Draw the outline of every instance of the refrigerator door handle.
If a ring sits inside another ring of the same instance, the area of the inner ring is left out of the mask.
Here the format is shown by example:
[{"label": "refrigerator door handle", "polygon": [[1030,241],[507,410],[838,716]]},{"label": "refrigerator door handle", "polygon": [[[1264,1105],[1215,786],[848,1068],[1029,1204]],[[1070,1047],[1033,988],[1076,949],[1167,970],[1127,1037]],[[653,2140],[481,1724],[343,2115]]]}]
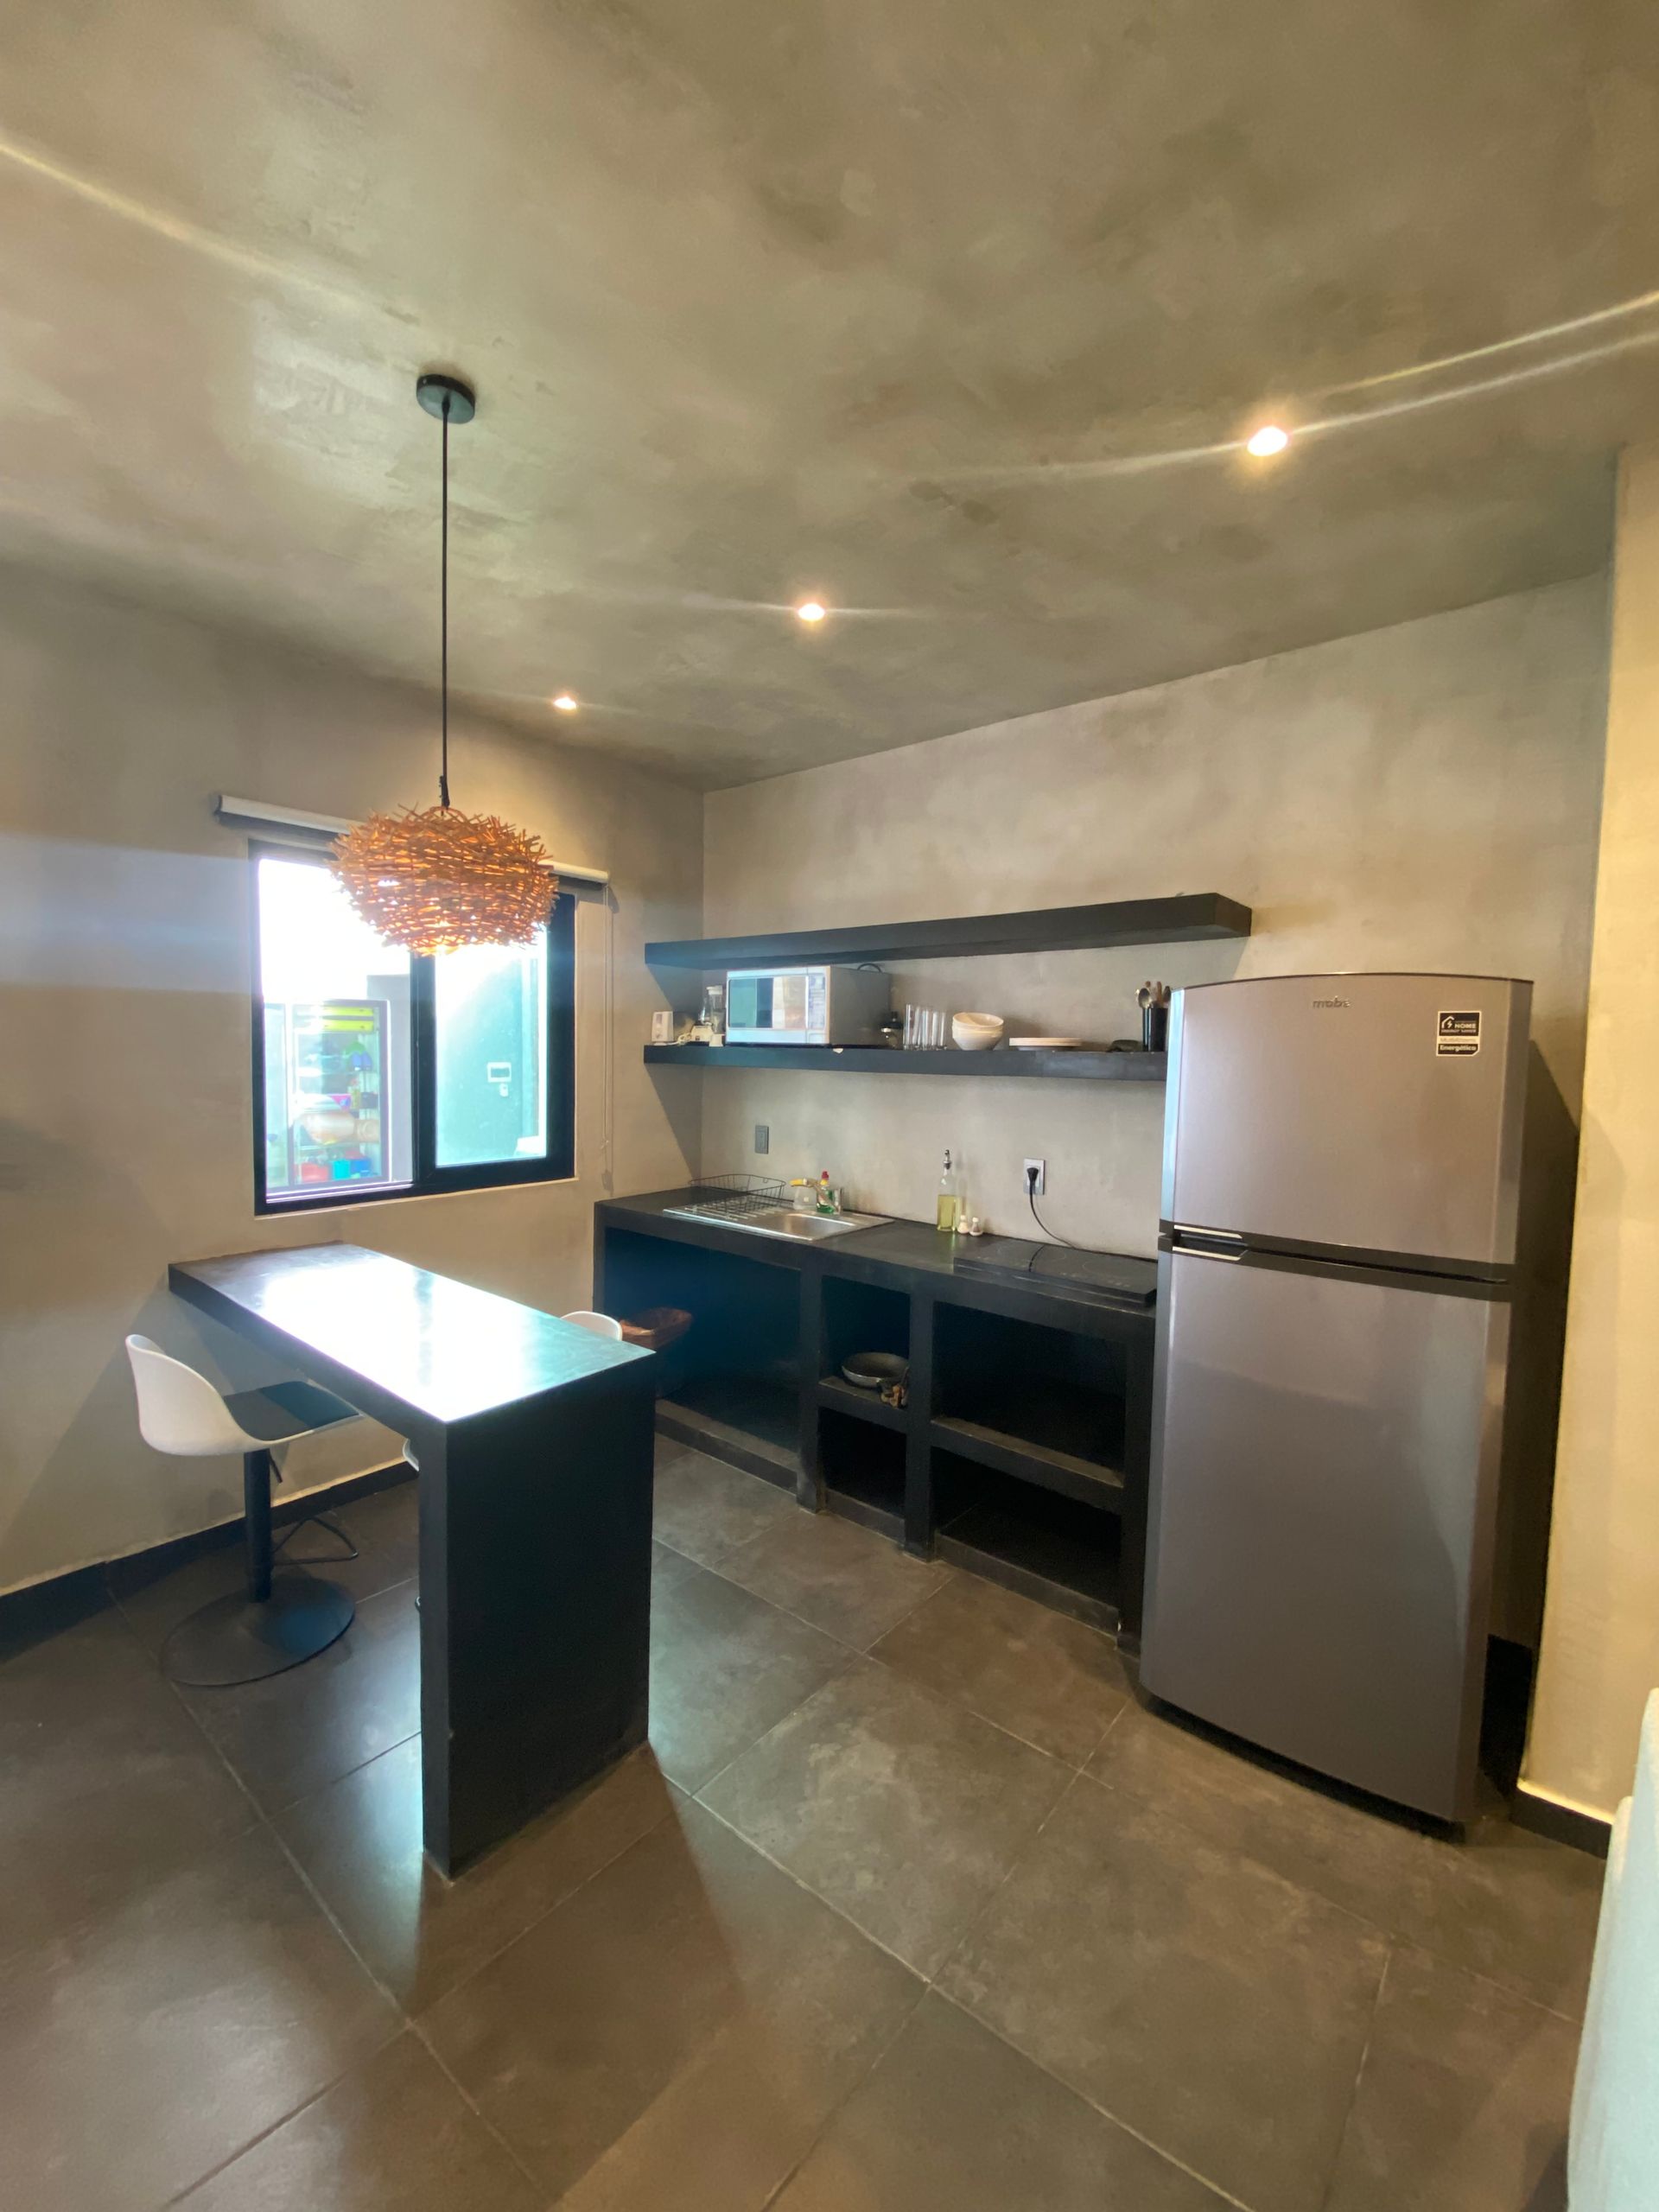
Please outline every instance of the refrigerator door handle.
[{"label": "refrigerator door handle", "polygon": [[1244,1238],[1237,1233],[1207,1230],[1176,1224],[1172,1226],[1172,1245],[1174,1249],[1191,1255],[1236,1263],[1244,1258],[1246,1250]]}]

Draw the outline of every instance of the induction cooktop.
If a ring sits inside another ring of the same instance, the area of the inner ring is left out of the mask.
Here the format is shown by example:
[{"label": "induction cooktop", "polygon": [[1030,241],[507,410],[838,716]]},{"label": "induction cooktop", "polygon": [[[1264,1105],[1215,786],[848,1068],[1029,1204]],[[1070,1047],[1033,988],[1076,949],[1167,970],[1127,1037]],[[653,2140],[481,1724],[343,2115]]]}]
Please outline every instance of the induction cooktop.
[{"label": "induction cooktop", "polygon": [[1001,1236],[987,1236],[972,1240],[959,1240],[954,1271],[1007,1284],[1062,1287],[1072,1294],[1090,1295],[1115,1304],[1148,1307],[1155,1302],[1155,1262],[1148,1258]]}]

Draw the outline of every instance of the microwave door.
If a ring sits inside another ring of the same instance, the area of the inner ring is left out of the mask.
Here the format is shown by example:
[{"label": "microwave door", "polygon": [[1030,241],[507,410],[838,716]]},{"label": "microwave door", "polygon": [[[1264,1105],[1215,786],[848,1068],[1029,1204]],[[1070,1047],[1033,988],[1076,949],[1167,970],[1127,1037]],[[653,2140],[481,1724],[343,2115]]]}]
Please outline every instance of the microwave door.
[{"label": "microwave door", "polygon": [[768,979],[754,975],[732,974],[728,977],[727,1020],[728,1032],[748,1032],[770,1027],[771,999]]}]

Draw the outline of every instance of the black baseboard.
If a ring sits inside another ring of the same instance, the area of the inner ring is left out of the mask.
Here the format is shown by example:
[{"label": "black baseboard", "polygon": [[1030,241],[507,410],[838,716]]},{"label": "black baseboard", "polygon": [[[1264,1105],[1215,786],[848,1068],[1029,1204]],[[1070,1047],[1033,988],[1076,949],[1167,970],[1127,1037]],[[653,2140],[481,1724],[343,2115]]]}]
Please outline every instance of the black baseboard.
[{"label": "black baseboard", "polygon": [[[114,1596],[112,1579],[125,1575],[146,1582],[207,1553],[241,1542],[243,1525],[239,1518],[105,1562],[91,1564],[0,1596],[0,1652],[16,1650],[72,1626],[109,1606]],[[413,1471],[402,1460],[289,1499],[273,1499],[273,1524],[283,1525],[336,1509],[413,1478]]]},{"label": "black baseboard", "polygon": [[1516,1789],[1510,1804],[1510,1819],[1516,1827],[1605,1859],[1611,1846],[1611,1823],[1598,1816],[1554,1802],[1522,1789]]}]

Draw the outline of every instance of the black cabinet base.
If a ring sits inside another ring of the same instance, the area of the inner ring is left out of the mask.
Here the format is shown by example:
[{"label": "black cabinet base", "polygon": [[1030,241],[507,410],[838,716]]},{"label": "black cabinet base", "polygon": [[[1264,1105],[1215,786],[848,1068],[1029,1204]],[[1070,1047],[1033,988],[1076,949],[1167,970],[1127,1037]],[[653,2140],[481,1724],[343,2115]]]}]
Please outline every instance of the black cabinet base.
[{"label": "black cabinet base", "polygon": [[[1041,1279],[996,1281],[957,1266],[957,1246],[920,1224],[895,1223],[808,1249],[674,1212],[683,1193],[605,1202],[596,1213],[594,1306],[618,1315],[671,1304],[692,1314],[656,1411],[658,1433],[787,1489],[807,1508],[855,1521],[922,1558],[938,1557],[1132,1643],[1139,1630],[1154,1318],[1144,1295],[1110,1298]],[[893,1407],[843,1380],[842,1363],[855,1352],[891,1352],[908,1361],[907,1402]]]}]

